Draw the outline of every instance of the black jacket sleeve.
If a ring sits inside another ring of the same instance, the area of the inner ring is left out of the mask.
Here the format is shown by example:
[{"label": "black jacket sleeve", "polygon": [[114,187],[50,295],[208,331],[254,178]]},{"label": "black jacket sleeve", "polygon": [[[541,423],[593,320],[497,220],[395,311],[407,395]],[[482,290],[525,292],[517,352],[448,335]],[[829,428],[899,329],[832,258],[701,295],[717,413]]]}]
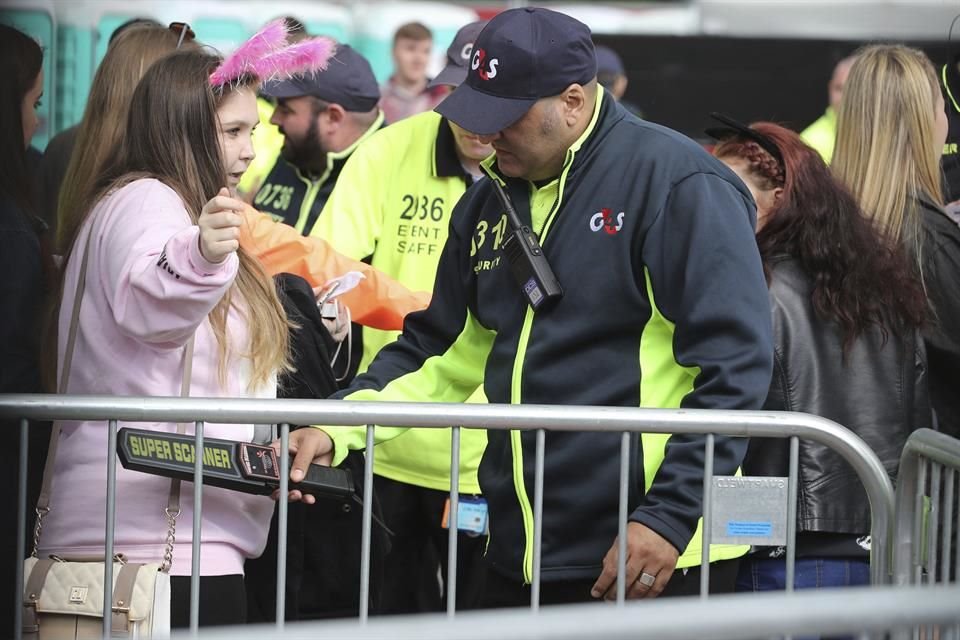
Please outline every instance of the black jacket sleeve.
[{"label": "black jacket sleeve", "polygon": [[20,393],[40,391],[38,352],[39,338],[39,314],[43,292],[42,273],[39,240],[26,217],[16,208],[8,204],[0,203],[0,273],[4,274],[0,284],[0,372],[0,393]]},{"label": "black jacket sleeve", "polygon": [[[682,409],[760,409],[770,386],[773,357],[773,345],[769,299],[753,228],[753,204],[745,194],[719,175],[695,172],[675,185],[644,239],[641,258],[649,274],[654,301],[662,315],[675,326],[672,345],[675,362],[696,372],[692,391],[682,399]],[[630,519],[650,526],[683,552],[694,532],[701,514],[705,436],[674,435],[667,444],[664,459],[649,491]],[[747,439],[717,437],[715,441],[715,474],[733,474],[744,457]]]}]

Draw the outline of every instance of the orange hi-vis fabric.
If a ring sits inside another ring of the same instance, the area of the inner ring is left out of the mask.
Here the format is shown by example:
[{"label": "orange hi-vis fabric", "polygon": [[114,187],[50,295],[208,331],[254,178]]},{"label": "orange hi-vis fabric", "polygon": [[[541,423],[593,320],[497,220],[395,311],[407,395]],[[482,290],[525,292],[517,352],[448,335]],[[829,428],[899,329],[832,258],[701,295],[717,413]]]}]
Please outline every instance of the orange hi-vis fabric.
[{"label": "orange hi-vis fabric", "polygon": [[304,237],[292,227],[278,222],[248,206],[243,213],[244,222],[241,227],[240,244],[244,250],[259,260],[268,274],[289,273],[303,277],[314,287],[323,286],[330,280],[351,271],[361,272],[365,277],[356,288],[340,296],[339,300],[349,308],[354,322],[381,330],[402,330],[404,318],[408,313],[426,308],[432,294],[425,292],[412,292],[395,280],[365,263],[351,259],[335,251],[329,243],[316,237]]}]

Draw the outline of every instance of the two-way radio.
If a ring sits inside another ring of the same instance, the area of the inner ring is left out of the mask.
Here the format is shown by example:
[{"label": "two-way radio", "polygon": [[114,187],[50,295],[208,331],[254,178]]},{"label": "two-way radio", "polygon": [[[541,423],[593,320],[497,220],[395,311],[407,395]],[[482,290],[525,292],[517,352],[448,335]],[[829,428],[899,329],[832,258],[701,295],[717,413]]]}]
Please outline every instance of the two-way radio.
[{"label": "two-way radio", "polygon": [[[270,495],[280,486],[280,467],[276,451],[270,446],[204,437],[202,454],[203,484],[254,494]],[[181,434],[125,428],[119,429],[117,448],[122,467],[131,470],[189,481],[193,480],[195,453],[194,436]],[[352,475],[347,470],[311,464],[302,482],[289,484],[289,488],[320,498],[349,498],[355,492]]]},{"label": "two-way radio", "polygon": [[563,290],[543,252],[537,236],[529,226],[523,224],[510,199],[496,179],[492,178],[493,187],[506,213],[511,230],[502,244],[503,251],[510,265],[512,274],[531,307],[535,311],[548,308],[563,296]]}]

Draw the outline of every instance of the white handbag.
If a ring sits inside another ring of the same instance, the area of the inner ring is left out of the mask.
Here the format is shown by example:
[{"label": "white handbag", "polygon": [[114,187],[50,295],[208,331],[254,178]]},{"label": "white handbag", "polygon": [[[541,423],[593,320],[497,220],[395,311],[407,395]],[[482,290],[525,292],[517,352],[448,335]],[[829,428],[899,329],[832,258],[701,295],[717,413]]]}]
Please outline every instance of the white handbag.
[{"label": "white handbag", "polygon": [[[103,628],[104,580],[105,558],[63,558],[56,556],[40,559],[37,554],[44,516],[49,512],[54,463],[61,429],[59,423],[54,423],[37,506],[32,555],[24,561],[23,637],[33,640],[101,638]],[[163,511],[167,524],[164,558],[160,563],[137,564],[126,562],[122,555],[115,555],[113,568],[111,636],[125,638],[164,638],[170,635],[170,577],[176,522],[180,512],[180,481],[175,479],[171,481],[167,506]],[[83,255],[58,392],[66,393],[76,336],[81,300],[83,295],[92,233],[91,227]],[[189,396],[194,341],[192,336],[185,348],[181,396]],[[186,424],[178,424],[178,433],[185,433]]]},{"label": "white handbag", "polygon": [[[23,637],[41,640],[71,638],[101,638],[102,634],[104,562],[67,560],[56,558],[39,559],[32,556],[25,561],[26,586]],[[140,638],[168,637],[170,630],[170,575],[162,570],[160,563],[142,564],[127,563],[118,555],[114,563],[113,575],[111,637]]]}]

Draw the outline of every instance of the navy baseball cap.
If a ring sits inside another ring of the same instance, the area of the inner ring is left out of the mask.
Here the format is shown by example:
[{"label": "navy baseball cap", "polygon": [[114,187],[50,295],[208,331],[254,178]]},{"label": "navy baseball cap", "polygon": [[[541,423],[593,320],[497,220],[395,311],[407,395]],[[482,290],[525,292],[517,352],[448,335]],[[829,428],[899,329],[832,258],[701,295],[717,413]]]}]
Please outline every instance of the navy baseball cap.
[{"label": "navy baseball cap", "polygon": [[598,74],[607,74],[619,76],[625,74],[624,66],[618,54],[612,48],[599,44],[596,48],[596,56],[597,60]]},{"label": "navy baseball cap", "polygon": [[429,87],[444,85],[458,86],[465,81],[470,64],[474,44],[479,34],[487,23],[487,21],[475,21],[460,28],[456,34],[451,45],[447,48],[447,64],[435,78],[429,83]]},{"label": "navy baseball cap", "polygon": [[538,99],[558,95],[571,84],[586,84],[596,77],[597,63],[590,31],[586,25],[565,14],[542,8],[519,8],[505,11],[492,18],[476,39],[466,80],[435,108],[437,112],[471,133],[482,135],[492,135],[508,127],[520,119]]},{"label": "navy baseball cap", "polygon": [[360,54],[347,44],[338,44],[334,56],[330,58],[326,69],[322,71],[298,75],[290,79],[265,83],[261,88],[261,93],[272,98],[289,98],[305,96],[313,96],[329,103],[340,104],[346,111],[359,112],[368,112],[376,107],[380,99],[379,87],[369,62]]}]

